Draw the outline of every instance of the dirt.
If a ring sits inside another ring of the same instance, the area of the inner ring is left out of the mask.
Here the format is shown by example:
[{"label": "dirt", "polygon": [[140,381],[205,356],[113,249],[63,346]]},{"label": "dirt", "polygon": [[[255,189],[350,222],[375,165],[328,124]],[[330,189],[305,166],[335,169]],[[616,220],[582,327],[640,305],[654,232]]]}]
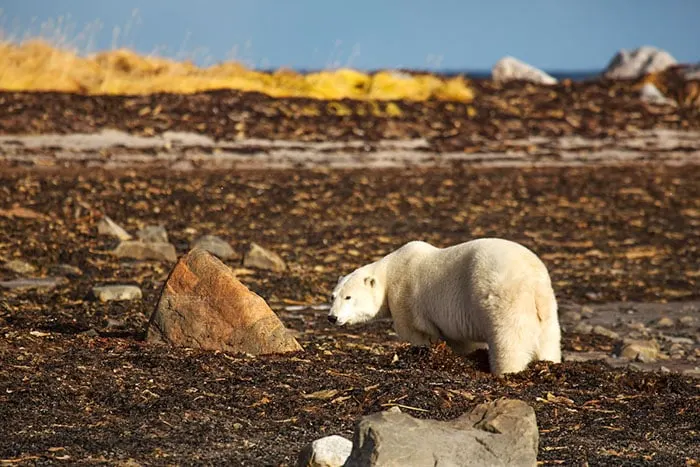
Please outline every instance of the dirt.
[{"label": "dirt", "polygon": [[[387,321],[339,330],[327,323],[323,306],[337,277],[418,237],[442,247],[480,236],[499,236],[519,241],[536,251],[548,266],[563,310],[581,310],[584,305],[603,311],[609,302],[662,304],[673,317],[698,314],[684,305],[700,299],[700,166],[653,164],[602,166],[508,168],[476,167],[464,161],[447,166],[359,170],[192,170],[184,172],[132,168],[116,170],[75,166],[48,170],[19,166],[0,172],[0,260],[22,259],[37,267],[36,277],[64,275],[70,279],[49,290],[0,291],[0,418],[3,422],[0,464],[185,464],[292,465],[303,444],[332,433],[351,437],[354,423],[363,415],[395,406],[419,418],[452,419],[481,402],[503,397],[521,398],[534,406],[540,431],[539,460],[545,465],[694,465],[700,460],[700,381],[686,374],[613,367],[601,361],[533,363],[527,371],[501,379],[490,376],[484,351],[463,359],[443,347],[416,348],[400,342]],[[306,349],[293,355],[252,357],[146,345],[141,336],[172,263],[120,260],[109,254],[118,241],[97,235],[96,223],[105,213],[132,233],[145,224],[163,224],[181,255],[199,235],[216,234],[229,241],[239,255],[226,263],[240,269],[244,249],[252,240],[280,254],[290,266],[287,272],[242,271],[241,280],[265,298]],[[52,107],[74,113],[64,121],[52,113],[40,131],[104,129],[96,116],[116,99],[13,94],[15,102],[44,102],[42,113]],[[565,326],[562,345],[566,353],[614,352],[615,338],[578,332]],[[143,288],[143,301],[100,303],[90,296],[93,285],[131,283]],[[20,133],[12,118],[28,119],[34,112],[17,110],[0,118],[4,132]],[[110,111],[109,127],[121,128],[118,110]],[[672,332],[697,337],[697,324]],[[201,96],[178,101],[183,108],[200,103]],[[17,274],[0,268],[0,281],[16,278]],[[691,352],[682,360],[691,366],[697,357]],[[80,113],[84,102],[91,102],[91,113]],[[80,269],[69,273],[66,264]]]}]

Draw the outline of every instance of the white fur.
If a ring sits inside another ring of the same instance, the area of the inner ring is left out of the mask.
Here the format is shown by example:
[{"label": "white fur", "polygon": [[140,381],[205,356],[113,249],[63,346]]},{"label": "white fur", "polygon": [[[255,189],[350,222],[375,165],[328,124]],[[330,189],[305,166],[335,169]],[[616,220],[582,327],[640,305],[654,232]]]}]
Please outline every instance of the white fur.
[{"label": "white fur", "polygon": [[556,299],[546,267],[532,251],[515,242],[494,238],[484,238],[441,249],[420,241],[411,242],[373,263],[364,266],[341,278],[334,290],[329,318],[339,325],[365,322],[378,317],[391,316],[398,336],[416,345],[426,345],[443,340],[458,353],[466,354],[481,346],[488,345],[491,371],[497,375],[522,371],[533,360],[561,361],[560,336]]}]

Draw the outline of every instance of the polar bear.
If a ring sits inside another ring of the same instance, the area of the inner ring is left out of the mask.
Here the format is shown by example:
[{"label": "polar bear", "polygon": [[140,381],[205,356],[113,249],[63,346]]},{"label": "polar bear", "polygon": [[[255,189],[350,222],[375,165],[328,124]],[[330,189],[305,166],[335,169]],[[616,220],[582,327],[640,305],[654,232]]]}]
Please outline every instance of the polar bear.
[{"label": "polar bear", "polygon": [[329,321],[338,325],[361,323],[377,318],[391,317],[398,336],[415,345],[427,345],[444,340],[456,353],[464,355],[487,344],[491,371],[495,376],[522,371],[533,360],[561,362],[560,333],[556,300],[546,266],[532,251],[517,243],[500,238],[481,238],[445,248],[438,248],[421,241],[412,241],[377,261],[359,268],[339,280],[332,294]]}]

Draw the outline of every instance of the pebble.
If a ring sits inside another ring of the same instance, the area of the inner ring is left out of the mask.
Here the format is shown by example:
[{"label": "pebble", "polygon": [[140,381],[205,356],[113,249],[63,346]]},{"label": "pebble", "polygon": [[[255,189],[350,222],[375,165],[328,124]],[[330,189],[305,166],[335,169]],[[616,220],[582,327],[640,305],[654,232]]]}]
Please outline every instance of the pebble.
[{"label": "pebble", "polygon": [[191,244],[191,249],[196,247],[201,248],[218,257],[223,260],[229,259],[235,256],[235,252],[228,242],[217,236],[213,235],[204,235]]},{"label": "pebble", "polygon": [[337,435],[332,435],[314,441],[305,447],[299,455],[297,465],[301,466],[318,467],[340,467],[344,465],[349,457],[353,447],[352,441]]},{"label": "pebble", "polygon": [[151,243],[140,241],[122,241],[112,253],[116,256],[122,258],[128,258],[140,260],[161,260],[173,262],[177,261],[177,253],[173,244],[160,242],[158,243]]},{"label": "pebble", "polygon": [[30,274],[36,271],[38,269],[30,263],[17,259],[16,259],[5,262],[2,267],[11,271],[21,275],[25,275]]},{"label": "pebble", "polygon": [[664,328],[670,328],[675,326],[675,321],[672,319],[668,317],[662,317],[655,323],[657,327]]},{"label": "pebble", "polygon": [[656,322],[656,326],[662,328],[671,328],[676,325],[676,322],[672,319],[667,316],[665,316],[661,318]]},{"label": "pebble", "polygon": [[569,310],[561,314],[560,318],[562,321],[572,323],[581,321],[582,317],[582,314],[578,312],[573,310]]},{"label": "pebble", "polygon": [[583,322],[580,322],[574,327],[573,332],[584,334],[588,334],[592,332],[593,328],[593,326],[587,323]]},{"label": "pebble", "polygon": [[93,328],[91,328],[86,331],[82,333],[81,334],[88,337],[98,337],[99,335],[99,333]]},{"label": "pebble", "polygon": [[97,226],[98,234],[103,235],[115,237],[122,241],[132,240],[132,236],[124,229],[107,216],[105,216],[98,222]]},{"label": "pebble", "polygon": [[597,325],[593,327],[592,332],[595,334],[611,338],[612,339],[619,339],[620,335],[616,332],[604,327],[600,325]]},{"label": "pebble", "polygon": [[243,266],[275,271],[283,271],[287,269],[287,266],[280,256],[273,252],[266,249],[255,243],[251,243],[250,248],[244,257]]},{"label": "pebble", "polygon": [[67,264],[60,264],[52,268],[52,270],[59,275],[70,277],[79,277],[83,275],[83,271],[78,267]]},{"label": "pebble", "polygon": [[641,332],[647,331],[647,329],[644,323],[636,321],[631,321],[627,323],[627,327],[633,330]]},{"label": "pebble", "polygon": [[64,277],[49,277],[45,278],[27,278],[5,281],[0,281],[0,287],[12,290],[29,290],[40,289],[45,290],[52,289],[60,285],[67,283],[69,281]]},{"label": "pebble", "polygon": [[140,288],[132,285],[108,285],[106,286],[97,286],[92,288],[93,295],[99,300],[103,302],[114,301],[119,301],[136,300],[142,298],[142,292]]},{"label": "pebble", "polygon": [[627,342],[621,349],[620,356],[628,359],[648,363],[656,361],[659,355],[659,344],[654,340],[649,340],[647,341],[635,341]]},{"label": "pebble", "polygon": [[696,319],[692,316],[683,316],[678,319],[679,324],[683,325],[684,326],[690,326],[694,325]]},{"label": "pebble", "polygon": [[668,336],[664,335],[663,338],[664,339],[674,344],[692,345],[694,344],[694,340],[690,338],[679,336]]},{"label": "pebble", "polygon": [[151,226],[146,226],[138,231],[137,234],[138,239],[145,243],[167,243],[169,242],[167,230],[161,225],[149,225]]},{"label": "pebble", "polygon": [[593,316],[594,312],[593,308],[589,306],[582,306],[581,309],[581,313],[583,317],[589,318]]}]

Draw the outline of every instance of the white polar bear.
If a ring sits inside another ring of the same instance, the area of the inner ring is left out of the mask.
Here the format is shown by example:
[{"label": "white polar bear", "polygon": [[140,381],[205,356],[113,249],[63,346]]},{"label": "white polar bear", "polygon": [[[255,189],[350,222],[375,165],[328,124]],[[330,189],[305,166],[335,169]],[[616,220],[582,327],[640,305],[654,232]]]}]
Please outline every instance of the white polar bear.
[{"label": "white polar bear", "polygon": [[546,266],[533,252],[518,243],[498,238],[482,238],[442,249],[420,241],[410,242],[376,262],[364,266],[341,278],[333,292],[329,321],[341,325],[366,322],[374,318],[391,316],[397,335],[415,345],[427,345],[443,340],[457,353],[466,354],[488,343],[491,373],[498,375],[522,371],[533,359],[561,362],[560,335],[556,300]]}]

